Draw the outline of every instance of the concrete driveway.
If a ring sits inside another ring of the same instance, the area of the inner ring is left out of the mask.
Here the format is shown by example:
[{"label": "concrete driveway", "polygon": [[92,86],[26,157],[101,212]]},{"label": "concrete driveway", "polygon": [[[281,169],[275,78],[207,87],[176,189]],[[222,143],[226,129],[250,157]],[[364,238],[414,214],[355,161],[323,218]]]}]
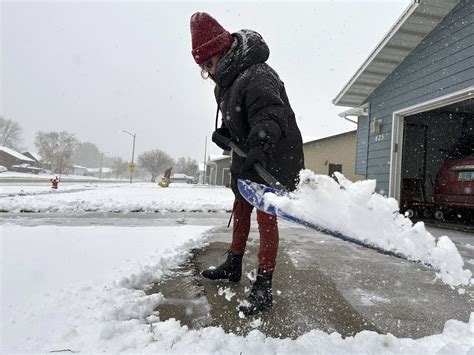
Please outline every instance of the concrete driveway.
[{"label": "concrete driveway", "polygon": [[[163,281],[147,292],[162,292],[168,300],[159,307],[161,319],[175,318],[192,328],[207,326],[220,326],[232,333],[245,334],[256,328],[269,336],[295,338],[313,329],[318,329],[330,332],[336,331],[347,337],[365,329],[402,337],[417,338],[441,332],[446,321],[450,319],[468,321],[470,313],[474,308],[474,290],[469,289],[463,294],[436,280],[434,271],[411,262],[384,255],[304,228],[286,223],[280,223],[280,245],[277,268],[274,274],[274,305],[272,309],[257,316],[239,319],[237,308],[240,301],[246,298],[251,285],[250,280],[244,276],[240,283],[220,282],[203,279],[198,273],[206,267],[219,265],[224,259],[229,246],[230,230],[224,227],[215,228],[209,235],[209,245],[201,250],[195,250],[191,259],[179,269],[173,277]],[[474,271],[474,235],[441,230],[432,230],[435,235],[448,234],[457,245],[465,261],[470,261],[465,265]],[[255,222],[250,235],[244,263],[244,270],[247,274],[256,268],[259,238]]]}]

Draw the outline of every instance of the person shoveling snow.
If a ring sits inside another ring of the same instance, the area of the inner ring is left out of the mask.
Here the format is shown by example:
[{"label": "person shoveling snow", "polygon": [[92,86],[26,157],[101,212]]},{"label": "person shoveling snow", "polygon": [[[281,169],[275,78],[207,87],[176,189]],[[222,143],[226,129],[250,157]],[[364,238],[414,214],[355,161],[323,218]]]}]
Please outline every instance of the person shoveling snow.
[{"label": "person shoveling snow", "polygon": [[[211,279],[227,279],[234,282],[241,281],[242,261],[250,229],[250,223],[253,206],[245,201],[240,194],[237,187],[237,179],[241,178],[264,182],[254,170],[255,163],[265,165],[269,172],[273,175],[289,189],[294,189],[299,171],[304,167],[302,138],[285,91],[284,85],[276,73],[266,62],[269,56],[269,49],[259,33],[249,30],[242,30],[232,35],[207,13],[197,12],[191,17],[192,53],[196,63],[202,68],[201,74],[203,78],[211,78],[216,84],[215,90],[218,107],[224,118],[221,127],[217,129],[217,118],[213,141],[225,151],[231,148],[221,142],[221,137],[232,139],[248,154],[246,158],[241,157],[234,151],[232,155],[231,177],[231,186],[235,196],[232,242],[226,261],[217,268],[203,271],[201,276]],[[276,217],[259,210],[257,216],[260,234],[260,244],[258,274],[249,295],[249,305],[238,307],[245,315],[252,315],[272,306],[272,276],[275,268],[279,239],[277,221]]]},{"label": "person shoveling snow", "polygon": [[[238,307],[246,316],[255,314],[270,307],[272,303],[272,275],[274,271],[278,245],[277,216],[317,229],[331,235],[392,255],[415,261],[435,269],[443,282],[453,287],[471,285],[472,272],[463,269],[463,261],[456,247],[448,237],[444,236],[437,241],[425,229],[423,223],[412,224],[410,220],[399,213],[398,203],[394,200],[375,193],[375,181],[368,180],[353,184],[341,174],[336,174],[337,182],[332,177],[316,175],[304,168],[304,162],[301,135],[282,83],[275,71],[265,63],[269,55],[268,47],[258,33],[246,29],[231,35],[216,20],[206,13],[196,13],[191,17],[192,51],[196,63],[200,65],[202,78],[211,78],[216,84],[215,90],[218,106],[213,141],[224,150],[232,150],[231,185],[235,195],[232,242],[226,261],[216,268],[202,271],[202,276],[214,280],[226,279],[235,282],[241,281],[242,261],[250,228],[250,218],[253,207],[257,207],[257,220],[259,224],[260,244],[258,274],[249,296],[249,306]],[[283,193],[264,193],[256,197],[252,196],[266,191],[265,183],[284,191]],[[223,115],[222,125],[217,129],[217,121],[219,109]],[[300,181],[297,190],[292,194],[296,181]]]}]

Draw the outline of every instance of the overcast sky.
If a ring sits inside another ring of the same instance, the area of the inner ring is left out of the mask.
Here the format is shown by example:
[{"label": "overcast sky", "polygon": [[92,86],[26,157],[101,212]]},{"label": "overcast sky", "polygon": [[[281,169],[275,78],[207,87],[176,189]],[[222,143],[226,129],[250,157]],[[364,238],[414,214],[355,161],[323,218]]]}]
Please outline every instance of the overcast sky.
[{"label": "overcast sky", "polygon": [[89,1],[85,2],[71,1],[1,1],[1,91],[0,114],[21,124],[24,130],[23,146],[34,151],[34,136],[37,131],[71,131],[81,141],[93,141],[102,151],[129,159],[131,154],[131,137],[117,132],[125,129],[137,134],[136,153],[157,148],[165,151],[175,158],[186,156],[203,161],[205,136],[208,135],[208,153],[219,154],[219,149],[210,142],[216,106],[211,80],[203,81],[191,55],[190,16],[196,11],[209,11],[230,33],[246,28],[258,31],[270,47],[269,63],[284,81],[303,136],[322,137],[354,129],[354,125],[336,116],[345,109],[333,106],[331,102],[411,1],[352,1],[277,2],[227,2]]}]

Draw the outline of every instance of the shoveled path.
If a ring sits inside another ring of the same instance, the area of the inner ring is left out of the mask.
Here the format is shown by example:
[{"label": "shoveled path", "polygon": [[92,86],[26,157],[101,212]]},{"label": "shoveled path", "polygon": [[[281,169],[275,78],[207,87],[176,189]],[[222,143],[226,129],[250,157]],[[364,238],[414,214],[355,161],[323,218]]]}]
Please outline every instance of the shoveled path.
[{"label": "shoveled path", "polygon": [[255,269],[258,246],[250,244],[244,262],[244,271],[250,275],[244,274],[240,283],[224,281],[211,281],[200,277],[199,272],[211,265],[218,265],[219,261],[225,259],[228,243],[220,242],[213,242],[203,250],[195,250],[192,259],[181,267],[177,275],[154,287],[153,292],[162,292],[168,300],[159,307],[161,319],[176,318],[192,328],[207,326],[219,326],[228,332],[239,334],[246,334],[255,328],[272,337],[290,337],[295,338],[313,329],[321,329],[329,332],[336,331],[344,335],[353,335],[363,330],[377,330],[375,326],[365,319],[342,297],[333,281],[316,269],[301,269],[294,265],[289,254],[283,251],[279,255],[279,266],[273,282],[274,302],[272,309],[259,315],[246,318],[240,317],[237,308],[241,301],[245,300],[251,287],[250,272]]},{"label": "shoveled path", "polygon": [[[364,330],[370,330],[402,337],[416,338],[441,332],[446,321],[452,319],[467,321],[474,304],[473,291],[468,289],[463,295],[436,280],[434,272],[414,263],[379,254],[367,249],[298,227],[282,224],[280,230],[281,239],[277,265],[273,283],[274,305],[271,309],[257,316],[240,319],[237,309],[240,301],[245,299],[251,286],[249,278],[244,274],[240,283],[218,282],[204,279],[199,275],[200,271],[212,265],[217,266],[225,259],[230,231],[225,228],[214,228],[209,237],[209,245],[202,249],[194,251],[192,256],[171,278],[164,280],[148,292],[161,292],[167,300],[159,308],[161,320],[175,318],[192,328],[219,326],[231,333],[246,334],[256,328],[268,336],[284,338],[288,337],[295,338],[314,329],[330,332],[336,331],[346,337]],[[257,267],[258,231],[252,229],[244,262],[244,272],[248,273]]]}]

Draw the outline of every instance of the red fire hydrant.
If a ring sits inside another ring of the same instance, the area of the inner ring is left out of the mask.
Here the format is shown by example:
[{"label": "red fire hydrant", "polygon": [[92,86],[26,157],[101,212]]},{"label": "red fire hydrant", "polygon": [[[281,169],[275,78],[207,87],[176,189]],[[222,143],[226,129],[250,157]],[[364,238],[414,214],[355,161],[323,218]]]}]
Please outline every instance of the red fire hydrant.
[{"label": "red fire hydrant", "polygon": [[58,184],[60,181],[60,179],[56,176],[55,178],[51,179],[50,180],[52,184],[51,188],[54,189],[58,189]]}]

